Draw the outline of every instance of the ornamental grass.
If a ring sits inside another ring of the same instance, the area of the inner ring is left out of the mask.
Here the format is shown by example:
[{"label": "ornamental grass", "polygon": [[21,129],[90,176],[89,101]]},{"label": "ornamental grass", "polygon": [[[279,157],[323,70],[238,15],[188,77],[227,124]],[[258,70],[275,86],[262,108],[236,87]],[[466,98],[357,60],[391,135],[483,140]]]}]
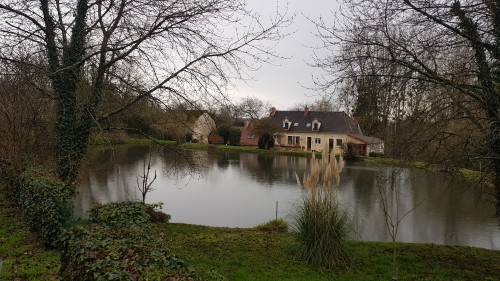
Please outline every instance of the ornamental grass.
[{"label": "ornamental grass", "polygon": [[[297,241],[296,252],[297,257],[312,265],[330,268],[343,267],[350,265],[352,261],[351,256],[346,246],[346,240],[349,236],[350,232],[348,213],[342,209],[338,202],[336,194],[336,189],[340,181],[340,172],[343,170],[344,162],[341,154],[338,161],[332,150],[331,154],[323,153],[321,161],[317,161],[313,155],[310,167],[310,172],[305,174],[302,181],[296,173],[297,182],[304,190],[303,196],[301,201],[297,206],[293,215],[293,222],[292,226],[295,233]],[[324,151],[329,151],[326,146]]]}]

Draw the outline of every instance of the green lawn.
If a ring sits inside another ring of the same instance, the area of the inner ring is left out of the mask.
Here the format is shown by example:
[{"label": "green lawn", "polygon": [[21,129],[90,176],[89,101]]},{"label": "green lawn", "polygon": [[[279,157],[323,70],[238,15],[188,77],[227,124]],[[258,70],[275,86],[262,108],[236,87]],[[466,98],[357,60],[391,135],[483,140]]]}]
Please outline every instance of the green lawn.
[{"label": "green lawn", "polygon": [[[248,229],[217,228],[178,224],[169,224],[160,226],[160,230],[164,232],[172,251],[179,257],[195,265],[198,270],[205,271],[215,271],[230,280],[382,280],[387,281],[392,279],[392,243],[349,242],[349,247],[353,255],[354,263],[351,267],[337,270],[327,270],[319,268],[310,267],[295,259],[293,252],[294,239],[291,234],[275,233],[269,233]],[[399,280],[500,280],[500,251],[493,251],[467,247],[454,247],[420,244],[397,244],[398,253],[397,260]]]},{"label": "green lawn", "polygon": [[57,275],[59,270],[60,260],[58,251],[52,250],[47,250],[33,234],[29,232],[16,208],[4,197],[4,192],[0,190],[0,260],[4,261],[0,275],[0,280],[59,280]]}]

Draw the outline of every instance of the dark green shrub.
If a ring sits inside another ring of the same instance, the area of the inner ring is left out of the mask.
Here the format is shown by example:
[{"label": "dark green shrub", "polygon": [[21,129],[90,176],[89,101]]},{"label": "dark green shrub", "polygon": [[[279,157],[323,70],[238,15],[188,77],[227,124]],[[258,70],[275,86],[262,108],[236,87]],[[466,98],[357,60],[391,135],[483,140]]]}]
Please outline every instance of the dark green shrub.
[{"label": "dark green shrub", "polygon": [[222,137],[223,138],[223,142],[226,144],[228,143],[231,127],[228,125],[222,125],[218,127],[217,130],[218,135]]},{"label": "dark green shrub", "polygon": [[273,232],[282,233],[286,233],[288,230],[288,223],[283,219],[274,219],[264,224],[258,225],[254,228],[255,230],[272,233]]},{"label": "dark green shrub", "polygon": [[223,138],[225,144],[234,145],[234,146],[239,145],[240,140],[241,132],[239,129],[226,125],[222,125],[217,129],[217,133]]},{"label": "dark green shrub", "polygon": [[275,142],[273,137],[269,135],[264,135],[258,138],[258,147],[261,149],[269,149],[274,147],[275,143]]},{"label": "dark green shrub", "polygon": [[234,128],[232,128],[230,132],[229,139],[228,138],[228,143],[229,145],[238,146],[240,143],[241,133],[240,129]]},{"label": "dark green shrub", "polygon": [[[122,227],[116,227],[112,228],[93,223],[76,225],[66,232],[63,250],[61,254],[61,265],[60,274],[63,280],[83,281],[116,280],[167,280],[167,277],[174,276],[178,278],[174,280],[192,280],[188,277],[194,276],[194,270],[183,261],[175,257],[168,251],[163,243],[164,238],[155,236],[156,231],[152,224],[144,224],[140,226]],[[156,235],[164,235],[160,233]]]},{"label": "dark green shrub", "polygon": [[166,223],[170,221],[171,216],[155,209],[155,208],[150,206],[147,210],[148,214],[150,217],[151,222],[155,222]]},{"label": "dark green shrub", "polygon": [[114,202],[102,205],[95,205],[88,213],[88,220],[93,223],[100,224],[104,226],[111,227],[139,226],[153,221],[156,222],[168,222],[170,216],[155,210],[158,205],[151,205],[136,201],[127,201],[125,202]]},{"label": "dark green shrub", "polygon": [[73,203],[75,194],[75,190],[74,186],[66,184],[55,178],[48,169],[40,168],[31,168],[24,172],[21,177],[16,196],[16,200],[21,206],[22,212],[30,228],[40,237],[44,244],[51,247],[58,247],[63,229],[69,226],[74,222],[73,211]]}]

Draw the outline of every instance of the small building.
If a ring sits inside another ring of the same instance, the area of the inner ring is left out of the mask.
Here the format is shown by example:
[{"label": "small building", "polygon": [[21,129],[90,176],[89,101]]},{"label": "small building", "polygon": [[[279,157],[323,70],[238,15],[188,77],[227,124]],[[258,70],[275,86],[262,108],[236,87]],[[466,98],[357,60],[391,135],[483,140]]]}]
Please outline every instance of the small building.
[{"label": "small building", "polygon": [[350,149],[355,155],[364,155],[368,156],[372,149],[377,150],[378,153],[383,153],[383,142],[376,138],[366,136],[363,134],[357,121],[344,112],[332,112],[310,111],[307,107],[302,111],[279,111],[274,108],[271,109],[270,117],[276,125],[280,126],[281,130],[275,137],[275,142],[277,146],[297,148],[308,151],[322,151],[328,145],[329,151],[333,150],[337,153],[341,153],[344,150]]},{"label": "small building", "polygon": [[212,131],[216,130],[216,124],[213,118],[204,110],[176,110],[168,112],[168,117],[165,125],[172,136],[176,136],[177,139],[185,139],[188,134],[190,137],[191,141],[195,142],[208,144],[209,140],[209,136]]}]

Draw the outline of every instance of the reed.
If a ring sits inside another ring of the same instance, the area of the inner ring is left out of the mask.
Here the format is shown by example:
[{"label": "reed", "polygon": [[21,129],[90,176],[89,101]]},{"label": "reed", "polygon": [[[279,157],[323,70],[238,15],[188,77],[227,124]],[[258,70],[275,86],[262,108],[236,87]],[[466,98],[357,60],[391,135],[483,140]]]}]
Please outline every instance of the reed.
[{"label": "reed", "polygon": [[[296,173],[297,183],[304,188],[304,194],[300,203],[296,207],[293,217],[293,229],[296,233],[297,244],[296,253],[299,258],[312,265],[330,268],[348,266],[353,262],[345,243],[350,233],[349,220],[347,212],[341,208],[338,202],[336,194],[336,189],[340,181],[340,172],[342,171],[344,164],[341,154],[338,161],[332,151],[330,154],[323,152],[321,161],[317,161],[314,156],[310,166],[310,172],[305,174],[302,181]],[[329,151],[327,146],[324,151]]]}]

